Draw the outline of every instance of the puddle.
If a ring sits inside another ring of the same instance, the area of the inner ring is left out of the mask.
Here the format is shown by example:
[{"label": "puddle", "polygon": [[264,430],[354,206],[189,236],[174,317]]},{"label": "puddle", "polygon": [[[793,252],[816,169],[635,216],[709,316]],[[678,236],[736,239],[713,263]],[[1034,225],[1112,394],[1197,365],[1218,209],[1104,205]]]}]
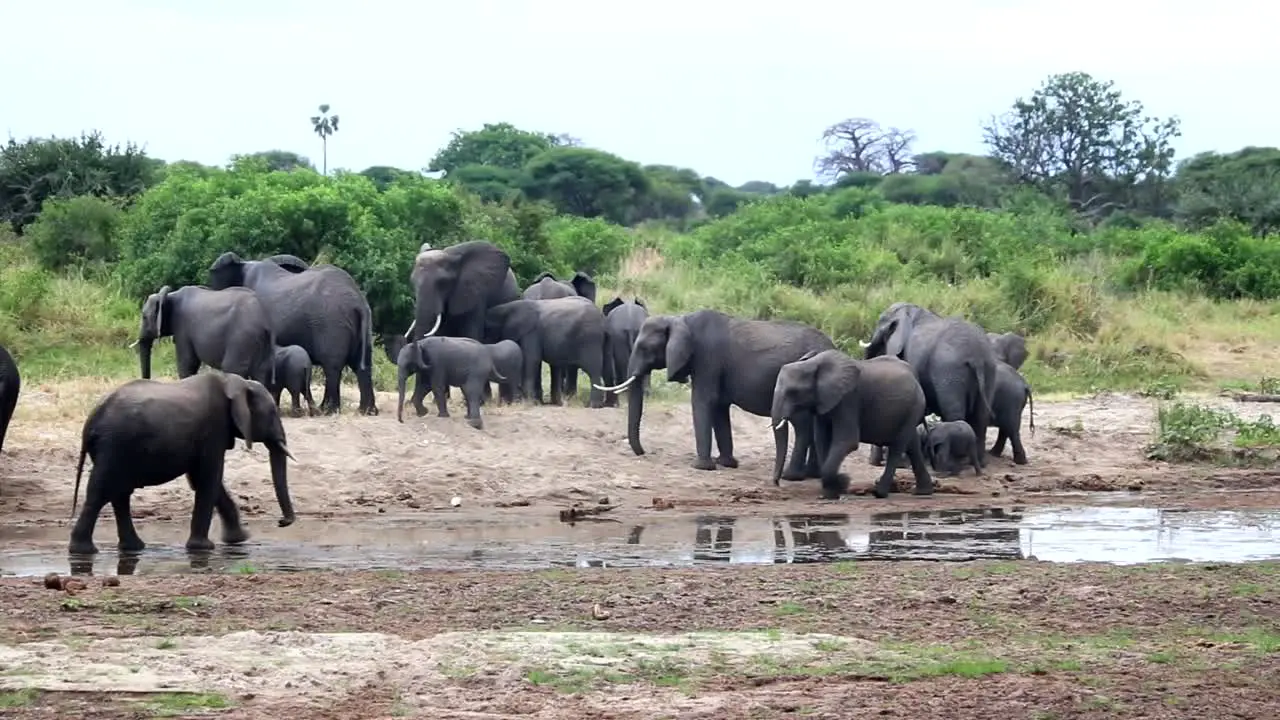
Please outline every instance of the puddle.
[{"label": "puddle", "polygon": [[522,517],[507,521],[466,522],[438,517],[381,518],[363,523],[313,519],[285,529],[254,524],[255,539],[239,547],[220,546],[212,553],[188,554],[181,546],[186,534],[186,523],[139,523],[139,532],[152,543],[144,553],[122,557],[114,548],[114,525],[108,521],[95,538],[102,552],[93,557],[68,558],[65,549],[69,527],[0,528],[0,574],[34,576],[50,572],[142,574],[205,572],[292,571],[314,569],[529,569],[553,567],[620,567],[833,562],[843,560],[914,560],[1035,559],[1057,562],[1095,561],[1122,564],[1167,561],[1241,562],[1280,558],[1280,512],[1175,510],[1111,507],[1013,507],[1009,508],[743,517],[713,515],[660,517],[646,523],[586,522],[571,526],[551,520]]}]

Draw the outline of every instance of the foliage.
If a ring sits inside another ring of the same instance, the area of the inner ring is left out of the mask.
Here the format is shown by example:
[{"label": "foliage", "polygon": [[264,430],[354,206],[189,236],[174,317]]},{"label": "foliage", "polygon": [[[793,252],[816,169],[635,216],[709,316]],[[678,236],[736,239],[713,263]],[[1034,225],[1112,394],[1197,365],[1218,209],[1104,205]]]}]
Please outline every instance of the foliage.
[{"label": "foliage", "polygon": [[1203,228],[1223,219],[1232,219],[1247,225],[1256,236],[1265,237],[1280,231],[1280,148],[1247,147],[1236,152],[1227,154],[1202,153],[1183,163],[1179,168],[1177,176],[1179,199],[1175,211],[1178,218],[1191,228]]},{"label": "foliage", "polygon": [[911,147],[916,138],[912,131],[895,128],[883,128],[876,121],[865,118],[850,118],[829,126],[821,137],[827,147],[827,153],[816,160],[815,166],[819,175],[833,180],[850,173],[896,174],[908,169],[913,163],[911,156]]},{"label": "foliage", "polygon": [[122,215],[118,200],[90,195],[83,195],[67,198],[50,198],[46,200],[40,216],[27,230],[27,235],[36,259],[44,269],[60,270],[68,266],[89,263],[97,264],[113,262],[119,257],[114,235]]},{"label": "foliage", "polygon": [[318,109],[320,114],[309,118],[314,132],[322,139],[323,158],[322,173],[327,175],[327,140],[339,130],[339,123],[340,117],[336,114],[329,115],[330,106],[326,104],[321,104]]},{"label": "foliage", "polygon": [[76,138],[33,138],[20,142],[12,138],[0,149],[0,220],[8,222],[15,232],[21,236],[25,227],[34,221],[46,199],[53,197],[67,198],[79,195],[128,198],[137,195],[156,182],[160,163],[150,158],[132,142],[122,147],[107,145],[101,134],[95,131]]},{"label": "foliage", "polygon": [[1264,414],[1253,420],[1242,418],[1231,411],[1197,403],[1173,400],[1158,407],[1154,442],[1147,447],[1148,458],[1169,461],[1184,461],[1214,459],[1226,461],[1231,457],[1250,457],[1250,453],[1240,453],[1230,456],[1218,445],[1223,432],[1233,432],[1232,444],[1237,448],[1247,450],[1280,445],[1280,427],[1276,426],[1271,416]]},{"label": "foliage", "polygon": [[438,152],[426,169],[431,172],[444,171],[447,177],[459,168],[467,166],[489,166],[518,172],[533,158],[548,150],[561,144],[556,136],[544,133],[521,130],[506,122],[484,124],[481,129],[474,131],[455,131],[447,145]]},{"label": "foliage", "polygon": [[1004,119],[994,119],[984,126],[984,138],[994,157],[1008,165],[1020,180],[1068,201],[1076,210],[1100,216],[1115,206],[1132,206],[1139,200],[1141,185],[1149,191],[1163,182],[1172,168],[1173,152],[1171,140],[1181,135],[1177,118],[1161,120],[1145,116],[1141,102],[1124,100],[1112,82],[1097,80],[1083,71],[1053,75],[1028,99],[1019,98]]},{"label": "foliage", "polygon": [[[268,169],[273,170],[287,171],[300,168],[315,170],[313,163],[306,157],[294,152],[276,149],[252,153],[246,156],[264,160]],[[236,155],[232,157],[232,162],[236,161],[242,156]],[[336,124],[332,127],[336,128]]]},{"label": "foliage", "polygon": [[650,190],[649,179],[638,164],[609,153],[588,148],[559,147],[548,150],[532,158],[525,167],[525,193],[531,198],[549,201],[561,212],[588,218],[601,217],[614,223],[626,223],[631,217],[631,207]]}]

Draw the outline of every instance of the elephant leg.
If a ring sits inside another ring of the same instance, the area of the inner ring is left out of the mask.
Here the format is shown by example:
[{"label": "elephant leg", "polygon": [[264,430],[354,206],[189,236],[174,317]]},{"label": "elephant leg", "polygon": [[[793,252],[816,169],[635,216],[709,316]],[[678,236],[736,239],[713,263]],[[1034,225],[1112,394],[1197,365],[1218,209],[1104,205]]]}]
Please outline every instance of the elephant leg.
[{"label": "elephant leg", "polygon": [[716,462],[719,466],[730,468],[737,468],[739,464],[733,453],[732,427],[730,417],[730,405],[719,405],[714,408],[713,416],[713,432],[719,452]]},{"label": "elephant leg", "polygon": [[93,535],[97,520],[103,507],[109,502],[115,490],[112,486],[115,480],[109,469],[113,464],[110,457],[101,457],[93,464],[87,483],[84,501],[76,522],[72,529],[68,549],[70,554],[96,554],[98,550],[93,542]]},{"label": "elephant leg", "polygon": [[563,396],[568,399],[576,398],[579,378],[579,368],[571,366],[566,366],[563,370],[564,375],[563,380]]},{"label": "elephant leg", "polygon": [[196,354],[193,348],[184,343],[182,344],[175,343],[175,355],[178,377],[182,379],[196,375],[201,364],[201,360]]},{"label": "elephant leg", "polygon": [[581,358],[579,366],[570,366],[569,371],[576,380],[580,372],[586,373],[589,379],[588,408],[597,409],[605,407],[605,394],[593,386],[604,384],[604,356],[599,353],[585,352]]},{"label": "elephant leg", "polygon": [[1026,453],[1021,440],[1020,431],[1020,422],[1018,426],[1014,426],[1009,435],[1012,446],[1014,463],[1020,465],[1024,465],[1028,462]]},{"label": "elephant leg", "polygon": [[973,441],[969,452],[970,456],[969,460],[975,471],[975,475],[983,475],[983,468],[978,459],[981,455],[983,442],[975,437]]},{"label": "elephant leg", "polygon": [[308,416],[314,416],[318,414],[318,410],[314,401],[311,386],[310,380],[309,378],[303,386],[303,396],[306,402],[308,408],[307,412]]},{"label": "elephant leg", "polygon": [[238,507],[225,487],[225,483],[219,482],[219,495],[215,503],[215,509],[221,521],[222,527],[222,538],[224,543],[232,545],[244,543],[250,538],[249,532],[244,528]]},{"label": "elephant leg", "polygon": [[527,402],[542,404],[543,400],[541,381],[541,347],[535,333],[531,333],[521,345],[523,356],[523,391]]},{"label": "elephant leg", "polygon": [[425,416],[428,411],[423,402],[428,392],[432,389],[430,383],[430,379],[427,373],[423,371],[416,371],[415,378],[414,391],[411,400],[413,406],[418,417]]},{"label": "elephant leg", "polygon": [[323,366],[322,371],[324,376],[325,390],[321,405],[321,410],[325,415],[339,414],[341,405],[340,394],[340,383],[342,366],[335,368]]},{"label": "elephant leg", "polygon": [[550,404],[556,406],[560,406],[563,401],[562,395],[565,372],[566,370],[565,366],[557,365],[550,365],[550,379],[551,385],[550,400]]},{"label": "elephant leg", "polygon": [[[934,491],[934,483],[925,460],[920,439],[913,426],[908,434],[904,432],[906,453],[911,465],[915,480],[915,495],[932,495]],[[877,497],[885,497],[877,493]]]},{"label": "elephant leg", "polygon": [[884,498],[895,489],[895,477],[897,469],[906,453],[906,442],[900,438],[889,445],[886,453],[885,468],[875,487],[874,493],[877,498]]},{"label": "elephant leg", "polygon": [[295,389],[290,389],[291,403],[291,415],[294,417],[299,417],[302,415],[302,411],[300,401],[300,393]]},{"label": "elephant leg", "polygon": [[283,391],[283,386],[273,386],[270,391],[272,397],[275,405],[278,408],[280,404]]},{"label": "elephant leg", "polygon": [[848,491],[850,481],[847,475],[840,472],[841,465],[846,457],[857,448],[860,439],[848,431],[833,427],[830,450],[824,459],[820,471],[823,499],[832,500],[838,499]]},{"label": "elephant leg", "polygon": [[462,388],[464,398],[467,408],[466,417],[470,426],[478,430],[483,429],[483,420],[481,416],[482,387],[488,388],[488,382],[486,377],[482,382],[474,382],[470,386]]},{"label": "elephant leg", "polygon": [[1009,436],[1005,431],[1003,427],[999,427],[997,437],[994,444],[989,451],[991,455],[998,457],[1002,455],[1005,444]]},{"label": "elephant leg", "polygon": [[358,413],[368,416],[375,416],[379,414],[375,398],[372,376],[372,357],[368,365],[364,370],[358,369],[358,363],[353,363],[350,367],[356,378],[359,397]]},{"label": "elephant leg", "polygon": [[714,423],[715,409],[713,402],[708,398],[695,397],[692,402],[696,457],[693,465],[694,469],[707,470],[715,470],[717,466],[711,456],[712,435]]},{"label": "elephant leg", "polygon": [[871,445],[868,455],[868,461],[870,465],[875,466],[881,465],[885,462],[884,453],[884,447],[879,445]]},{"label": "elephant leg", "polygon": [[[807,475],[809,457],[813,442],[813,430],[814,414],[807,412],[800,412],[791,418],[791,424],[796,433],[795,447],[789,465],[782,475],[782,479],[790,481],[797,481],[805,479]],[[820,468],[816,468],[815,475],[820,475]]]},{"label": "elephant leg", "polygon": [[220,491],[221,477],[215,464],[222,460],[206,457],[199,460],[201,466],[194,469],[187,475],[189,483],[196,493],[190,524],[190,533],[185,545],[188,551],[203,551],[212,550],[215,544],[208,538],[213,514]]},{"label": "elephant leg", "polygon": [[431,376],[431,388],[436,404],[438,417],[443,418],[450,417],[447,406],[446,390],[448,386],[445,380],[444,373],[440,370],[434,370]]},{"label": "elephant leg", "polygon": [[821,461],[828,454],[832,439],[832,426],[830,418],[821,416],[815,414],[813,425],[814,433],[808,462],[806,466],[806,476],[810,478],[821,478]]},{"label": "elephant leg", "polygon": [[119,550],[127,552],[135,552],[143,550],[146,546],[137,533],[132,520],[130,502],[132,491],[126,490],[115,494],[110,500],[113,510],[117,530]]}]

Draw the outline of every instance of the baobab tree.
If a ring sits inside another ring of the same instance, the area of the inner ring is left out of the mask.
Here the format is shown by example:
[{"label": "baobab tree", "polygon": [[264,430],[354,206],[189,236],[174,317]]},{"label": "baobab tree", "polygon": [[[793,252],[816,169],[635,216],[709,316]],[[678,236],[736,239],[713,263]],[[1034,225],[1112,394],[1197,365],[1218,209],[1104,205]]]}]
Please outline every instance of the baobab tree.
[{"label": "baobab tree", "polygon": [[319,107],[320,115],[310,117],[314,132],[321,137],[323,150],[323,174],[327,176],[327,138],[338,131],[339,118],[338,114],[328,115],[330,105],[322,103]]}]

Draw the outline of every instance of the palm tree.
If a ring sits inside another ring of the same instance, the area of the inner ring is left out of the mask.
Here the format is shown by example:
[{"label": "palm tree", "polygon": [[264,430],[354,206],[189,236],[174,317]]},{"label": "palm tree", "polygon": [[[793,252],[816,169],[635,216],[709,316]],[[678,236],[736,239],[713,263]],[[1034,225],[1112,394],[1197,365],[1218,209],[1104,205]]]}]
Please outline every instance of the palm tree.
[{"label": "palm tree", "polygon": [[327,114],[330,108],[329,104],[321,104],[318,109],[321,114],[310,118],[315,133],[321,137],[323,148],[323,174],[327,176],[327,138],[338,131],[339,116],[337,114],[331,115]]}]

